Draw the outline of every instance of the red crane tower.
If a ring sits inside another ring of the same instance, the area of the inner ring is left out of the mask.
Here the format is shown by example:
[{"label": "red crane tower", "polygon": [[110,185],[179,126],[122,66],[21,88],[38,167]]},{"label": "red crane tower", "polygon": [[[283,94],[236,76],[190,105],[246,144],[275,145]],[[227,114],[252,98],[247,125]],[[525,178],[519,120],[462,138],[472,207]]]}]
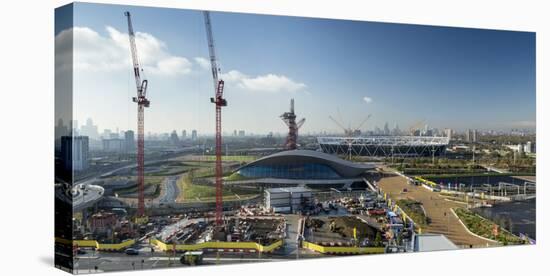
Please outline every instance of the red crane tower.
[{"label": "red crane tower", "polygon": [[216,120],[216,132],[215,136],[216,144],[215,180],[216,190],[216,225],[221,226],[223,222],[222,220],[223,204],[222,193],[223,195],[222,186],[222,178],[223,172],[221,156],[222,158],[222,147],[221,124],[221,108],[227,105],[227,101],[223,98],[224,80],[219,79],[218,75],[220,70],[218,67],[217,62],[214,45],[214,41],[211,26],[210,15],[208,11],[204,11],[204,16],[211,66],[215,93],[215,97],[210,98],[210,101],[215,104]]},{"label": "red crane tower", "polygon": [[124,13],[127,18],[130,46],[133,65],[133,70],[135,78],[137,91],[137,96],[133,98],[133,102],[137,102],[137,120],[138,124],[137,139],[137,175],[138,197],[138,202],[137,217],[143,217],[145,212],[144,195],[144,108],[149,107],[150,102],[146,97],[146,93],[148,81],[146,79],[141,80],[140,72],[143,71],[139,64],[135,40],[135,36],[132,25],[130,13],[127,11]]},{"label": "red crane tower", "polygon": [[281,118],[289,128],[289,132],[286,139],[285,148],[288,150],[293,150],[297,149],[297,143],[298,131],[300,127],[304,124],[305,118],[301,119],[300,121],[296,122],[296,115],[294,111],[294,99],[291,99],[290,108],[290,112],[286,112],[281,115]]}]

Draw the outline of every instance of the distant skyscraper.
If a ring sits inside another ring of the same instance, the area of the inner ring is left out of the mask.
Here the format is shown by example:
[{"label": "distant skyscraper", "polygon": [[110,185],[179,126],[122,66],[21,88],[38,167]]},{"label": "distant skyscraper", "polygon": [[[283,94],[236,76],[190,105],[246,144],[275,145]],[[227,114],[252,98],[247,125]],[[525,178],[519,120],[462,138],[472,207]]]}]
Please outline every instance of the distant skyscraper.
[{"label": "distant skyscraper", "polygon": [[394,129],[392,131],[392,135],[393,135],[397,136],[401,134],[401,132],[397,123],[396,122]]},{"label": "distant skyscraper", "polygon": [[75,171],[79,171],[86,170],[89,166],[89,138],[86,136],[61,136],[61,156],[64,168],[68,171],[72,170]]},{"label": "distant skyscraper", "polygon": [[237,136],[237,131],[236,128],[233,132],[233,136]]},{"label": "distant skyscraper", "polygon": [[65,126],[63,121],[60,117],[57,122],[55,128],[55,135],[56,139],[60,139],[63,136],[70,136],[70,130],[68,126]]},{"label": "distant skyscraper", "polygon": [[446,129],[445,130],[445,134],[446,136],[449,140],[449,142],[452,138],[453,133],[452,129],[448,128]]},{"label": "distant skyscraper", "polygon": [[191,140],[194,140],[192,141],[196,140],[198,135],[197,134],[197,130],[192,130],[191,136]]},{"label": "distant skyscraper", "polygon": [[98,128],[97,126],[93,124],[93,122],[91,118],[89,118],[86,120],[86,124],[81,126],[80,129],[80,134],[84,136],[88,136],[91,139],[96,139],[99,137]]},{"label": "distant skyscraper", "polygon": [[477,142],[477,131],[478,130],[474,129],[472,131],[472,137],[471,135],[472,142],[475,142],[473,143]]},{"label": "distant skyscraper", "polygon": [[78,120],[72,120],[71,127],[72,127],[73,135],[74,136],[80,135],[79,134],[79,129]]},{"label": "distant skyscraper", "polygon": [[471,129],[467,129],[465,133],[465,139],[467,142],[471,142]]},{"label": "distant skyscraper", "polygon": [[243,130],[239,130],[238,135],[240,137],[244,137],[245,135],[245,131]]},{"label": "distant skyscraper", "polygon": [[111,137],[111,133],[113,132],[109,129],[104,129],[104,130],[101,136],[102,136],[103,139],[110,139]]},{"label": "distant skyscraper", "polygon": [[170,136],[170,138],[171,144],[176,145],[180,144],[179,143],[179,138],[177,134],[176,130],[173,130],[173,131]]},{"label": "distant skyscraper", "polygon": [[186,139],[187,135],[187,134],[186,130],[183,130],[181,135],[181,139],[184,140]]},{"label": "distant skyscraper", "polygon": [[423,129],[420,131],[420,135],[423,136],[433,136],[434,132],[433,134],[434,131],[430,128],[428,124],[425,124]]},{"label": "distant skyscraper", "polygon": [[388,123],[386,122],[384,125],[384,132],[383,134],[385,135],[389,135],[390,133],[390,131]]},{"label": "distant skyscraper", "polygon": [[130,130],[129,130],[124,133],[125,140],[125,144],[126,150],[127,152],[131,152],[135,150],[135,136],[134,131]]}]

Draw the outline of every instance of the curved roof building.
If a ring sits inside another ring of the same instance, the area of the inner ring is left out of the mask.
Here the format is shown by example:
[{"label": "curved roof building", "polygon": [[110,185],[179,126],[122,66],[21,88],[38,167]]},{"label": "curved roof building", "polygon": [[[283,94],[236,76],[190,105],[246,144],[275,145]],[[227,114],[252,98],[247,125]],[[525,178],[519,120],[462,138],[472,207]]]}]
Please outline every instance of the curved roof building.
[{"label": "curved roof building", "polygon": [[236,172],[245,179],[252,179],[256,183],[287,184],[344,184],[353,182],[361,179],[361,175],[368,170],[375,166],[356,163],[341,159],[336,156],[317,151],[303,150],[291,150],[277,153],[261,158],[239,168]]}]

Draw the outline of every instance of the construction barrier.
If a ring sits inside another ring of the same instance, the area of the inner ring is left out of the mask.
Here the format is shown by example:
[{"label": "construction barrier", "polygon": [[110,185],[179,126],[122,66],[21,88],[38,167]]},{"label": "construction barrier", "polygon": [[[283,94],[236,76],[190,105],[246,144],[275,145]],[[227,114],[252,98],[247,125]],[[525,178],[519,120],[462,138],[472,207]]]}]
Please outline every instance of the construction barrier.
[{"label": "construction barrier", "polygon": [[104,244],[100,243],[95,240],[74,240],[73,243],[74,246],[83,247],[88,247],[95,248],[100,251],[120,251],[129,247],[135,244],[135,240],[127,240],[121,243],[113,244]]},{"label": "construction barrier", "polygon": [[322,246],[311,242],[303,241],[302,244],[302,248],[309,249],[320,253],[327,254],[341,254],[345,255],[350,254],[380,254],[385,252],[385,247],[351,247],[329,246]]},{"label": "construction barrier", "polygon": [[433,189],[433,187],[437,187],[438,185],[435,183],[431,181],[430,181],[418,176],[415,176],[414,179],[419,181],[423,183],[424,184],[431,186]]},{"label": "construction barrier", "polygon": [[[255,250],[261,252],[270,252],[282,246],[283,242],[284,241],[280,240],[272,244],[266,246],[253,242],[206,242],[195,244],[175,244],[175,251],[189,251],[207,249],[216,249],[251,250]],[[150,238],[150,244],[157,246],[160,250],[165,251],[174,251],[174,245],[165,243],[154,238]]]}]

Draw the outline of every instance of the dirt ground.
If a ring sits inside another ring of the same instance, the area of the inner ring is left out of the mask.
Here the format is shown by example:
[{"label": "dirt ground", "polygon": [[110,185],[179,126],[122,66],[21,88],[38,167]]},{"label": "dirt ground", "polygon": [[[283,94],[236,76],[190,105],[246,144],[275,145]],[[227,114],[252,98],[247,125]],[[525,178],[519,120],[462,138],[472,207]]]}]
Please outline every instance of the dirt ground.
[{"label": "dirt ground", "polygon": [[[451,208],[460,207],[464,207],[463,204],[446,200],[438,193],[430,191],[421,186],[417,186],[409,185],[404,177],[396,175],[382,178],[378,183],[381,189],[385,192],[395,201],[408,198],[413,199],[422,203],[428,217],[431,218],[431,223],[421,230],[424,233],[431,233],[444,234],[457,245],[479,247],[493,246],[497,244],[472,235],[461,225],[459,220],[451,213]],[[402,192],[405,187],[409,192]]]},{"label": "dirt ground", "polygon": [[[350,216],[340,216],[338,217],[319,217],[313,218],[317,223],[318,228],[311,232],[306,238],[309,241],[322,243],[324,242],[349,243],[353,238],[353,228],[357,228],[357,240],[363,240],[364,238],[368,238],[373,241],[378,230],[357,218]],[[340,230],[333,232],[330,229],[331,220],[335,222],[335,227]]]}]

